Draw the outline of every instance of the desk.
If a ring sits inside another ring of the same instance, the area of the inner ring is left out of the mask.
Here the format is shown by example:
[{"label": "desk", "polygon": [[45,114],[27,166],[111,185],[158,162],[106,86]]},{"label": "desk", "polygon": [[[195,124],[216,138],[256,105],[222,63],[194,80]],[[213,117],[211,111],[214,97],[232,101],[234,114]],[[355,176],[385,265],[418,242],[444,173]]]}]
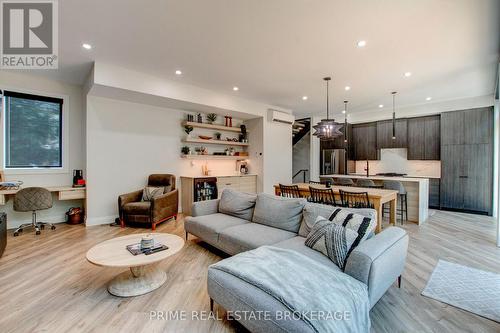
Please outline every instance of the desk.
[{"label": "desk", "polygon": [[[58,200],[69,200],[86,199],[86,187],[78,188],[74,188],[71,186],[61,186],[57,187],[44,187],[51,192],[58,192]],[[10,195],[15,195],[18,191],[22,189],[22,187],[18,189],[6,190],[0,190],[0,205],[5,205],[7,199],[6,197]]]},{"label": "desk", "polygon": [[[374,208],[377,212],[377,220],[376,233],[379,233],[382,229],[382,205],[386,203],[390,203],[390,224],[395,225],[396,219],[397,196],[398,192],[393,190],[389,190],[372,188],[349,187],[343,186],[334,186],[330,186],[336,197],[340,198],[339,190],[342,190],[350,192],[367,192],[369,199],[373,204]],[[306,198],[310,196],[309,186],[317,188],[327,188],[323,185],[303,183],[295,183],[299,188],[300,195]],[[274,185],[276,195],[280,195],[280,191],[279,184]]]}]

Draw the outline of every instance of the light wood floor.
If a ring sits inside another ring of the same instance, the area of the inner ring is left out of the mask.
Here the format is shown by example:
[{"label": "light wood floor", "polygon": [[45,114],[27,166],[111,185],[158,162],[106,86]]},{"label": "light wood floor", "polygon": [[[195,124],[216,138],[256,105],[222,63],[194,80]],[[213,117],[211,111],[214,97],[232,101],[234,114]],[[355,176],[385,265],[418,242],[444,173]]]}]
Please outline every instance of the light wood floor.
[{"label": "light wood floor", "polygon": [[[60,224],[55,232],[46,229],[40,237],[30,233],[15,238],[9,233],[8,246],[0,262],[0,332],[220,332],[232,332],[242,330],[239,326],[225,320],[150,320],[150,311],[185,310],[189,317],[192,311],[208,311],[208,297],[206,289],[206,278],[207,266],[220,260],[220,253],[212,251],[191,238],[181,252],[160,264],[168,273],[169,279],[165,285],[152,293],[133,298],[122,298],[111,296],[106,289],[106,283],[114,276],[123,270],[93,266],[85,260],[85,252],[95,244],[110,238],[128,234],[144,232],[144,229],[121,228],[105,226],[85,227]],[[500,249],[494,246],[495,230],[493,219],[486,217],[438,211],[430,219],[426,225],[419,227],[411,223],[404,226],[411,238],[406,270],[403,275],[403,288],[399,289],[393,286],[371,311],[372,332],[500,332],[500,324],[419,295],[439,258],[494,272],[500,273]],[[182,218],[175,222],[163,223],[157,231],[184,235]]]}]

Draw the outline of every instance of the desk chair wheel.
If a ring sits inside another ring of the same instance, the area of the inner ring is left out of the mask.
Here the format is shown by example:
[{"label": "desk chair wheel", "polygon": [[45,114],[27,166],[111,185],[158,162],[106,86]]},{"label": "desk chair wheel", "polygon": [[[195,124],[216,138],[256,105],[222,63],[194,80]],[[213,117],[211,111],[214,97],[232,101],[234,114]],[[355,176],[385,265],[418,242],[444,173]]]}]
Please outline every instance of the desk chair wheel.
[{"label": "desk chair wheel", "polygon": [[44,230],[45,226],[44,225],[40,225],[40,229],[43,230]]},{"label": "desk chair wheel", "polygon": [[18,232],[14,232],[13,235],[15,237],[19,236],[19,233]]},{"label": "desk chair wheel", "polygon": [[51,227],[51,230],[55,230],[56,228],[53,224]]},{"label": "desk chair wheel", "polygon": [[40,235],[41,233],[40,229],[39,231],[38,229],[35,233],[36,235]]}]

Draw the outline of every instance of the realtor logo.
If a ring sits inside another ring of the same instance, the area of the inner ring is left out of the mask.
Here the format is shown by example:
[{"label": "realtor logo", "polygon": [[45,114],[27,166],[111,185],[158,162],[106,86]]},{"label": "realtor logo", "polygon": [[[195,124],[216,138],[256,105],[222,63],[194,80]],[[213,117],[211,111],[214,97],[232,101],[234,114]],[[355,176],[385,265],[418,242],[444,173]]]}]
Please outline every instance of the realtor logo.
[{"label": "realtor logo", "polygon": [[11,69],[56,69],[58,66],[58,59],[57,55],[58,45],[58,25],[57,6],[58,4],[56,0],[40,0],[24,1],[0,0],[1,34],[1,58],[0,67]]}]

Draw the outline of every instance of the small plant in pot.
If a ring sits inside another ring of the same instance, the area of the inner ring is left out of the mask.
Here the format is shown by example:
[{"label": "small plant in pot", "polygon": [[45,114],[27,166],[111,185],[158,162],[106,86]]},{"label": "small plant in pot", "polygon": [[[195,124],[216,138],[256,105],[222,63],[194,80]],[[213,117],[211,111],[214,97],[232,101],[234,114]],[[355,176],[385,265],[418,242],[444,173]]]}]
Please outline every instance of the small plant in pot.
[{"label": "small plant in pot", "polygon": [[189,125],[185,125],[187,126],[184,126],[184,130],[187,135],[187,138],[190,138],[191,137],[190,134],[193,130],[193,127]]},{"label": "small plant in pot", "polygon": [[221,133],[220,132],[216,132],[214,133],[216,140],[221,140]]},{"label": "small plant in pot", "polygon": [[218,116],[214,113],[210,113],[207,115],[207,119],[209,123],[210,124],[211,124],[216,121],[217,117]]},{"label": "small plant in pot", "polygon": [[191,152],[190,147],[186,146],[183,146],[181,149],[182,154],[187,155],[189,155]]}]

